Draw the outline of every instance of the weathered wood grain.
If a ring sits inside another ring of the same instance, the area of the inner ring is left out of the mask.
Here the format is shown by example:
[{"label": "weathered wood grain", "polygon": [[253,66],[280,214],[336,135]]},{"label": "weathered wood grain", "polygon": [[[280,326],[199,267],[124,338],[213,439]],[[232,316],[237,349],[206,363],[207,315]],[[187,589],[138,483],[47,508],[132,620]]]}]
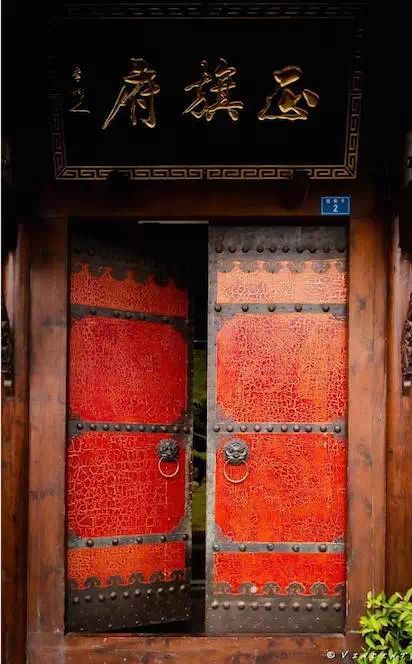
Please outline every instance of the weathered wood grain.
[{"label": "weathered wood grain", "polygon": [[22,664],[25,660],[26,628],[26,572],[27,550],[27,501],[28,479],[28,344],[29,322],[29,244],[26,224],[20,223],[18,231],[18,240],[15,252],[6,257],[3,267],[3,290],[14,339],[14,385],[10,395],[3,392],[2,397],[2,646],[3,660],[5,664]]},{"label": "weathered wood grain", "polygon": [[351,222],[350,245],[349,340],[349,392],[348,433],[349,445],[348,468],[349,501],[348,510],[348,605],[347,628],[355,631],[359,626],[359,616],[364,612],[366,595],[369,590],[378,591],[384,589],[385,577],[385,426],[386,382],[385,342],[386,302],[385,234],[383,222],[378,218],[353,218]]},{"label": "weathered wood grain", "polygon": [[387,523],[386,560],[387,576],[386,589],[391,594],[397,591],[403,592],[412,585],[412,398],[412,394],[402,396],[401,377],[401,340],[410,294],[412,290],[412,257],[401,253],[399,246],[399,233],[398,220],[394,219],[391,236],[391,249],[389,254],[388,279],[389,296],[388,305],[388,392],[387,415]]},{"label": "weathered wood grain", "polygon": [[66,407],[66,354],[67,336],[66,331],[67,309],[67,244],[65,219],[48,219],[38,222],[32,233],[30,369],[30,462],[28,571],[28,628],[30,632],[64,633],[64,562],[65,540],[65,429]]}]

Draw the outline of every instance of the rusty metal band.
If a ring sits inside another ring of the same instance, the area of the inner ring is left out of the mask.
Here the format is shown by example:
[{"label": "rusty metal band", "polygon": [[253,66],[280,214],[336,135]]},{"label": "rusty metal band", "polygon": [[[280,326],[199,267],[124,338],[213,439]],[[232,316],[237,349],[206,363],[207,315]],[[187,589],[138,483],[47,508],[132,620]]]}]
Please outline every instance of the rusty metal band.
[{"label": "rusty metal band", "polygon": [[346,422],[342,420],[338,420],[334,422],[325,422],[321,423],[317,422],[272,422],[240,423],[232,420],[220,418],[218,413],[216,413],[214,422],[211,427],[212,431],[224,435],[230,435],[236,433],[247,433],[251,434],[260,433],[291,433],[299,435],[311,433],[326,433],[333,434],[337,437],[345,437],[347,432]]},{"label": "rusty metal band", "polygon": [[112,318],[120,320],[139,321],[168,324],[178,329],[185,334],[189,334],[189,321],[181,317],[163,315],[132,310],[116,309],[105,307],[96,307],[78,304],[71,304],[71,314],[72,318],[95,317]]},{"label": "rusty metal band", "polygon": [[217,537],[212,547],[214,552],[243,552],[286,553],[344,553],[346,545],[342,542],[239,542],[229,541],[226,539]]},{"label": "rusty metal band", "polygon": [[119,535],[104,537],[98,537],[82,538],[74,536],[70,536],[67,541],[68,549],[89,548],[115,546],[119,547],[123,546],[138,545],[150,543],[161,543],[185,541],[186,542],[190,540],[190,529],[187,529],[187,533],[183,531],[166,533],[139,535],[141,534],[127,535]]},{"label": "rusty metal band", "polygon": [[[69,631],[80,632],[95,632],[128,628],[135,626],[160,624],[167,621],[180,621],[187,620],[190,616],[190,581],[183,571],[178,570],[173,573],[170,581],[154,580],[144,584],[141,574],[135,573],[133,583],[122,584],[120,579],[108,586],[103,588],[93,584],[88,587],[80,589],[71,586],[69,580],[66,595],[66,605],[67,627]],[[129,621],[133,615],[133,624]]]},{"label": "rusty metal band", "polygon": [[339,317],[345,317],[347,314],[347,308],[346,304],[327,303],[278,303],[274,302],[270,304],[252,303],[227,304],[218,302],[214,306],[215,312],[220,316],[232,316],[236,314],[248,315],[249,314],[261,314],[263,313],[272,315],[289,313],[300,314],[326,314]]},{"label": "rusty metal band", "polygon": [[327,271],[333,262],[338,270],[343,271],[346,259],[346,249],[341,245],[340,250],[330,251],[325,251],[321,247],[308,249],[307,247],[289,250],[288,247],[273,249],[266,247],[257,249],[243,246],[237,249],[233,247],[228,250],[222,249],[222,245],[217,245],[215,249],[218,271],[229,272],[234,269],[234,265],[242,270],[253,272],[257,269],[271,272],[275,272],[279,269],[291,269],[295,272],[305,269],[312,269],[317,272]]},{"label": "rusty metal band", "polygon": [[214,227],[210,242],[210,252],[216,254],[218,260],[223,253],[237,258],[241,257],[247,260],[260,260],[270,258],[276,260],[293,260],[306,261],[310,260],[318,261],[320,256],[325,260],[343,258],[347,247],[346,230],[343,225],[337,226],[281,226],[274,225],[263,227],[246,226],[242,227]]},{"label": "rusty metal band", "polygon": [[208,614],[208,630],[212,633],[243,633],[247,632],[280,633],[339,633],[344,631],[345,623],[345,599],[344,595],[333,596],[329,595],[318,596],[306,595],[257,595],[250,593],[240,595],[226,594],[216,594],[208,602],[207,608]]},{"label": "rusty metal band", "polygon": [[140,423],[98,422],[92,422],[84,420],[74,419],[70,419],[68,423],[68,432],[70,437],[91,431],[91,432],[132,433],[167,433],[184,435],[188,435],[192,433],[191,419],[189,417],[182,423],[170,425],[160,424]]}]

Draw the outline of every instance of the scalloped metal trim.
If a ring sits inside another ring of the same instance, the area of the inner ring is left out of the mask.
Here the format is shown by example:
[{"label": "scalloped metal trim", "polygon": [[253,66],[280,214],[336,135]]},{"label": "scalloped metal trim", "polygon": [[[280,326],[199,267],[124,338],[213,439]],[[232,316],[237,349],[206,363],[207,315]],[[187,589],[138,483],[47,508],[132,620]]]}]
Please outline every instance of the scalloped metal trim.
[{"label": "scalloped metal trim", "polygon": [[168,581],[163,580],[162,572],[153,573],[149,583],[143,583],[142,575],[137,572],[130,577],[128,584],[122,584],[121,577],[112,577],[107,587],[100,587],[98,579],[89,579],[87,588],[77,589],[69,579],[67,584],[66,605],[67,629],[73,632],[96,632],[122,629],[133,625],[138,626],[174,621],[182,621],[190,619],[190,583],[182,570],[175,570]]}]

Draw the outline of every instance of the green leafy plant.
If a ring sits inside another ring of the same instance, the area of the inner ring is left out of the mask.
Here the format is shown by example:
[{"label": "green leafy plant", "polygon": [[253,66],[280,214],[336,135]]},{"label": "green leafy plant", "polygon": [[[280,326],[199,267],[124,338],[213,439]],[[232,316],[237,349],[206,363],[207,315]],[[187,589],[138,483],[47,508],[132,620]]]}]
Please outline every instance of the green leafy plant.
[{"label": "green leafy plant", "polygon": [[379,664],[385,663],[400,664],[412,662],[412,587],[403,596],[397,592],[387,599],[385,593],[381,592],[377,596],[373,596],[371,592],[368,593],[366,607],[368,612],[360,618],[360,631],[364,639],[365,647],[362,653],[358,658],[358,662],[365,664],[370,661]]}]

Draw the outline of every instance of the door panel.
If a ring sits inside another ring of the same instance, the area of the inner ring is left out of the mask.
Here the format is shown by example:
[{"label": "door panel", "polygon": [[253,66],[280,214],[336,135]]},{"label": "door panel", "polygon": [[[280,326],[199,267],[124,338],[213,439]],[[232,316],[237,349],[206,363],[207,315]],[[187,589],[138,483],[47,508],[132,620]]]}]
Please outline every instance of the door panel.
[{"label": "door panel", "polygon": [[[188,360],[187,341],[183,338],[180,330],[169,323],[111,318],[102,313],[91,316],[77,306],[72,313],[70,366],[71,370],[70,393],[71,417],[96,421],[116,421],[163,424],[171,424],[181,419],[187,407],[187,368]],[[75,319],[83,314],[83,318]]]},{"label": "door panel", "polygon": [[105,631],[189,619],[190,521],[189,484],[191,463],[190,348],[188,293],[182,276],[172,265],[183,261],[173,250],[173,241],[165,241],[170,257],[156,246],[153,229],[135,229],[125,238],[102,223],[90,229],[84,225],[73,234],[72,252],[68,444],[67,463],[67,520],[68,524],[66,621],[69,631]]},{"label": "door panel", "polygon": [[[225,445],[234,438],[229,435],[222,435],[217,441],[215,519],[222,536],[238,542],[306,541],[311,539],[330,542],[344,538],[346,506],[346,447],[344,439],[328,434],[282,434],[275,435],[238,433],[235,438],[246,443],[249,449],[248,470],[253,482],[232,483],[225,478]],[[244,466],[227,464],[226,473],[232,480],[241,479],[244,473]],[[260,492],[254,491],[257,485]]]},{"label": "door panel", "polygon": [[345,349],[346,326],[344,320],[336,320],[333,313],[322,315],[317,314],[275,313],[270,317],[266,314],[252,312],[247,315],[237,314],[223,322],[217,334],[217,401],[221,417],[246,422],[320,422],[343,418],[346,398]]},{"label": "door panel", "polygon": [[[69,529],[82,537],[111,537],[114,532],[120,532],[124,535],[167,533],[178,527],[185,514],[185,472],[180,472],[166,482],[159,472],[157,448],[164,435],[160,433],[90,432],[72,437],[68,457],[68,517]],[[182,450],[181,457],[182,469],[186,464],[184,457],[184,439],[176,434],[175,439]],[[92,471],[93,481],[89,480]]]},{"label": "door panel", "polygon": [[345,536],[347,491],[346,466],[347,342],[346,313],[347,293],[345,231],[343,227],[210,228],[209,324],[208,517],[207,568],[207,623],[209,632],[342,632],[345,613]]}]

